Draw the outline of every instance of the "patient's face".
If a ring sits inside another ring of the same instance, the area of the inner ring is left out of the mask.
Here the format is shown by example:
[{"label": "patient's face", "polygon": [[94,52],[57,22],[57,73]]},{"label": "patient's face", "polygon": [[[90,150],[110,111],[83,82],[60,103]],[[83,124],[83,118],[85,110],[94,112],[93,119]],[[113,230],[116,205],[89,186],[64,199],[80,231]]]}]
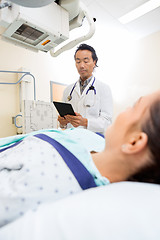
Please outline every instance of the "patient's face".
[{"label": "patient's face", "polygon": [[149,109],[151,105],[156,99],[160,98],[160,90],[158,91],[153,93],[145,96],[138,99],[132,107],[128,108],[123,112],[119,114],[114,123],[107,129],[106,134],[106,144],[107,148],[118,147],[116,148],[121,147],[121,146],[127,138],[129,133],[134,130],[134,131],[138,130],[137,131],[141,129],[141,124],[147,116]]}]

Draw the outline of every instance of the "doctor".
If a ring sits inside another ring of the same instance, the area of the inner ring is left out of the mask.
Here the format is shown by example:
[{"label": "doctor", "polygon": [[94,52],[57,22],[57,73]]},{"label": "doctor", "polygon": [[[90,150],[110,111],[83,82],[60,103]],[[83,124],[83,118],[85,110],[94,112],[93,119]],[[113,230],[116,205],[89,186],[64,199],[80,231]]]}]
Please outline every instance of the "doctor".
[{"label": "doctor", "polygon": [[58,120],[61,128],[81,127],[104,135],[106,128],[111,124],[112,120],[113,104],[111,91],[108,85],[97,80],[93,75],[93,71],[97,64],[98,58],[94,49],[94,48],[86,44],[81,44],[77,49],[74,56],[75,62],[76,67],[80,77],[78,81],[68,86],[64,91],[62,100],[65,102],[71,103],[76,114],[76,116],[67,115],[64,117],[58,116]]}]

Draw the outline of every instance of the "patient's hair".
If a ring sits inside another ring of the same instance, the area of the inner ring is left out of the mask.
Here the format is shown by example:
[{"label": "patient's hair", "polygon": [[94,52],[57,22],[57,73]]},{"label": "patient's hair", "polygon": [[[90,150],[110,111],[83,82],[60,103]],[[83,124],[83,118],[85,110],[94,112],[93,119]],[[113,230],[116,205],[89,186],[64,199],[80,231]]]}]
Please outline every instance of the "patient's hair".
[{"label": "patient's hair", "polygon": [[158,101],[157,99],[152,105],[149,112],[149,115],[145,121],[142,125],[142,131],[146,133],[148,137],[148,147],[150,151],[151,161],[152,163],[144,168],[140,170],[140,172],[136,174],[129,179],[128,180],[132,181],[147,182],[152,183],[156,183],[160,184],[160,97]]},{"label": "patient's hair", "polygon": [[82,50],[87,50],[91,52],[92,53],[92,57],[93,61],[97,62],[96,63],[95,66],[98,67],[97,65],[98,59],[95,49],[89,45],[85,44],[80,44],[82,45],[79,45],[75,52],[74,59],[76,59],[76,55],[77,51]]}]

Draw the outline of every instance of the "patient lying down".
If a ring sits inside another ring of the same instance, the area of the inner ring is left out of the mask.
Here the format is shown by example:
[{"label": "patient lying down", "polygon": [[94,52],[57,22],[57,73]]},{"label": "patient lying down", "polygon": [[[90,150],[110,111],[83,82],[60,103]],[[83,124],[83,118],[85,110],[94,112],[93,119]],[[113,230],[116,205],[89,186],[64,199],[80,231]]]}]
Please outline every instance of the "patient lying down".
[{"label": "patient lying down", "polygon": [[113,125],[106,130],[105,139],[105,147],[99,152],[92,154],[81,144],[68,134],[68,130],[63,131],[59,130],[34,132],[32,135],[22,137],[13,144],[13,141],[5,147],[1,147],[0,160],[0,227],[23,215],[29,209],[36,211],[37,207],[44,202],[54,201],[89,188],[116,182],[128,180],[147,182],[160,183],[160,150],[159,137],[160,127],[159,123],[160,113],[160,91],[154,93],[141,98],[133,106],[118,116]]}]

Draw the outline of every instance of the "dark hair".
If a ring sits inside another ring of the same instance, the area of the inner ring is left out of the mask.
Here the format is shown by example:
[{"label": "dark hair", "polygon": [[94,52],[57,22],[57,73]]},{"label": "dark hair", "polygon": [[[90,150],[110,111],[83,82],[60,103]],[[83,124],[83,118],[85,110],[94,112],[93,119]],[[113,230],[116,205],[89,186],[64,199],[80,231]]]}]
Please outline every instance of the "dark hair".
[{"label": "dark hair", "polygon": [[82,44],[78,46],[75,52],[74,59],[76,59],[76,55],[77,51],[82,50],[87,50],[91,52],[92,53],[92,57],[93,61],[97,62],[96,63],[95,66],[98,67],[97,65],[98,59],[98,57],[97,57],[95,49],[89,45],[85,44]]},{"label": "dark hair", "polygon": [[154,102],[151,107],[149,112],[149,116],[142,125],[142,131],[146,133],[148,137],[148,147],[150,151],[151,164],[142,169],[136,174],[129,179],[131,181],[145,182],[152,183],[156,183],[160,184],[160,99]]}]

